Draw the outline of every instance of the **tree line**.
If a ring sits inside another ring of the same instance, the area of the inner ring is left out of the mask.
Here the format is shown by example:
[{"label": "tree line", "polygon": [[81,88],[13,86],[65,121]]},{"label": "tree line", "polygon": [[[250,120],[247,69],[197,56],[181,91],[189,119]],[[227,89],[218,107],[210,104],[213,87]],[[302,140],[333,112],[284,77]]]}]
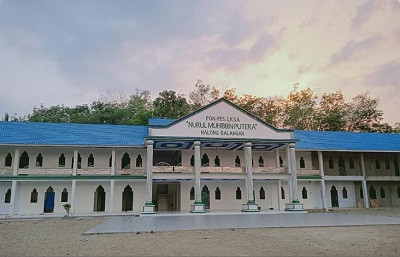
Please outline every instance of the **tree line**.
[{"label": "tree line", "polygon": [[394,126],[382,122],[383,116],[383,111],[378,109],[379,99],[371,96],[369,92],[360,93],[347,102],[341,91],[326,93],[319,97],[309,87],[299,90],[299,85],[295,84],[287,96],[260,97],[247,94],[239,96],[234,88],[220,90],[215,87],[205,83],[201,80],[197,80],[193,90],[189,94],[188,99],[184,94],[180,94],[170,90],[164,90],[153,100],[150,96],[150,91],[136,89],[134,93],[128,97],[121,92],[113,91],[95,101],[91,105],[86,104],[69,107],[62,105],[46,107],[42,105],[33,108],[33,113],[23,117],[9,117],[7,113],[3,120],[39,122],[109,124],[123,124],[146,125],[150,117],[177,119],[197,109],[223,97],[268,123],[278,128],[304,130],[341,131],[400,133],[400,122],[395,123]]}]

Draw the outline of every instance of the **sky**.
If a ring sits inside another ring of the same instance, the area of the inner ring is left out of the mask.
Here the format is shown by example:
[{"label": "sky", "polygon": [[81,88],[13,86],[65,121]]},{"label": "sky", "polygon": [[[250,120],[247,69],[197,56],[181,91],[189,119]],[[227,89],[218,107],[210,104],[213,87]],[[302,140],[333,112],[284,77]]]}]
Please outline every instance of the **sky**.
[{"label": "sky", "polygon": [[372,97],[380,97],[379,107],[384,113],[384,121],[392,125],[400,120],[400,6],[399,0],[354,1],[342,0],[300,0],[296,1],[282,0],[188,0],[108,1],[40,0],[34,1],[0,0],[0,115],[8,114],[22,116],[32,113],[33,107],[59,105],[72,106],[91,103],[110,92],[122,92],[127,95],[133,94],[136,88],[150,91],[153,99],[164,89],[187,95],[193,90],[197,79],[220,89],[235,88],[239,95],[248,94],[264,97],[288,95],[294,84],[299,83],[299,89],[309,87],[319,96],[341,90],[349,102],[357,94],[369,91]]}]

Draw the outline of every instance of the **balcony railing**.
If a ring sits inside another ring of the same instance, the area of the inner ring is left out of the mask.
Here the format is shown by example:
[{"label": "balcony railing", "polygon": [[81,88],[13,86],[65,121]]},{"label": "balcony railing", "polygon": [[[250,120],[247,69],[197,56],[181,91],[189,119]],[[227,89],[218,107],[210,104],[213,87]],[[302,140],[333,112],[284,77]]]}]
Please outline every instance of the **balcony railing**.
[{"label": "balcony railing", "polygon": [[320,170],[316,169],[308,169],[300,168],[298,169],[297,170],[297,175],[300,176],[316,176],[320,175]]},{"label": "balcony railing", "polygon": [[12,175],[13,173],[13,169],[9,167],[0,167],[0,175]]},{"label": "balcony railing", "polygon": [[19,175],[72,175],[72,169],[68,169],[64,167],[61,167],[45,168],[36,167],[32,169],[26,168],[28,169],[19,169],[18,172]]}]

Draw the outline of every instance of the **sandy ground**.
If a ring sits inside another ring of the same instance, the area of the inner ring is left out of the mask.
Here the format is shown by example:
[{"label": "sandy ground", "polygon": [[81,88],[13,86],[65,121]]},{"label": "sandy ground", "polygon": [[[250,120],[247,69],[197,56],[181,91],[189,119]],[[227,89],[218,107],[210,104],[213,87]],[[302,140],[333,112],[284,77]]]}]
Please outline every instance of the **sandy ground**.
[{"label": "sandy ground", "polygon": [[[52,219],[40,220],[0,220],[0,256],[7,256],[144,256],[286,256],[400,256],[400,225],[385,225],[363,226],[299,228],[268,228],[246,229],[212,230],[179,231],[148,233],[135,233],[96,235],[84,235],[83,233],[103,222],[108,218],[89,218]],[[400,209],[388,209],[382,208],[366,210],[362,209],[342,210],[334,210],[336,212],[359,213],[400,217]]]}]

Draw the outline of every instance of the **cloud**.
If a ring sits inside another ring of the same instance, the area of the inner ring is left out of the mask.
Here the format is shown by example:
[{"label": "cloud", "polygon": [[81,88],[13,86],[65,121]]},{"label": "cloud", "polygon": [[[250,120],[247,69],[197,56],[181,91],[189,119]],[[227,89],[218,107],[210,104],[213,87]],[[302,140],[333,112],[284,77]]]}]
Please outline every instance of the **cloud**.
[{"label": "cloud", "polygon": [[365,84],[367,84],[376,87],[392,87],[392,90],[398,90],[400,87],[400,62],[395,61],[391,61],[386,63],[385,63],[376,67],[372,73],[366,75],[364,79]]},{"label": "cloud", "polygon": [[370,16],[374,9],[375,5],[375,0],[368,0],[357,8],[357,10],[356,15],[352,21],[352,27],[356,29],[363,25]]},{"label": "cloud", "polygon": [[361,41],[353,41],[355,40],[348,41],[346,45],[337,53],[336,53],[332,56],[330,64],[327,66],[331,66],[336,65],[349,60],[349,59],[358,57],[358,55],[364,54],[368,54],[368,49],[374,46],[381,38],[381,37],[376,35]]}]

